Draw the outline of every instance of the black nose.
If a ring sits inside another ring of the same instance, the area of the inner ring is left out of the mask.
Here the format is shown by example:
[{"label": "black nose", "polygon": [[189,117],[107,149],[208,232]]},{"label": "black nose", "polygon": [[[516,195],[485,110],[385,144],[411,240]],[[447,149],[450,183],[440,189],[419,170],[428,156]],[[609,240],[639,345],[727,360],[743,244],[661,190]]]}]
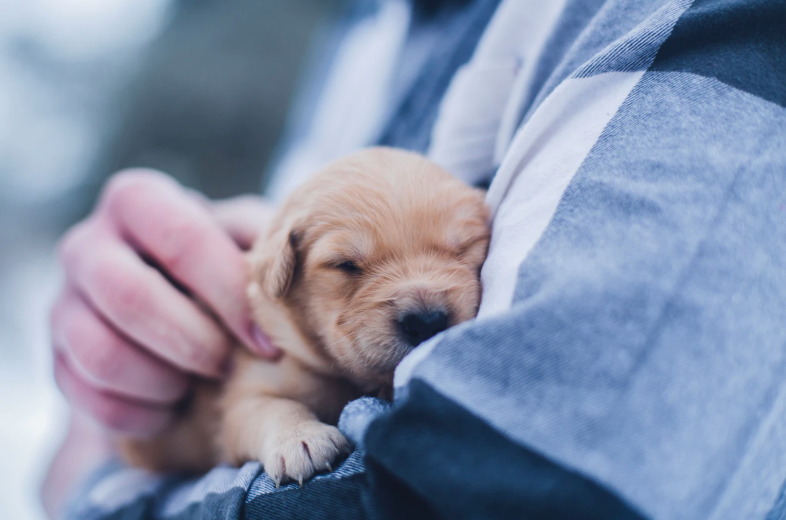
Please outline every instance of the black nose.
[{"label": "black nose", "polygon": [[410,345],[414,347],[448,328],[448,314],[443,311],[426,311],[406,314],[398,321],[398,327],[405,341]]}]

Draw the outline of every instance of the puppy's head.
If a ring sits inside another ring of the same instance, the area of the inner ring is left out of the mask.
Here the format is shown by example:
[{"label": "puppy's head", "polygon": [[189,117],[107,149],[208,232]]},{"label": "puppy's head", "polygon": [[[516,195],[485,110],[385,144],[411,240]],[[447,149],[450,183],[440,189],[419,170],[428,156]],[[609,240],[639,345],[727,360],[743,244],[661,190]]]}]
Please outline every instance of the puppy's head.
[{"label": "puppy's head", "polygon": [[418,154],[377,147],[355,154],[330,165],[290,197],[270,227],[268,237],[257,246],[254,280],[267,298],[283,302],[305,337],[360,381],[388,383],[396,364],[414,347],[447,328],[476,316],[480,295],[479,271],[486,256],[489,238],[488,215],[481,191],[470,188]]}]

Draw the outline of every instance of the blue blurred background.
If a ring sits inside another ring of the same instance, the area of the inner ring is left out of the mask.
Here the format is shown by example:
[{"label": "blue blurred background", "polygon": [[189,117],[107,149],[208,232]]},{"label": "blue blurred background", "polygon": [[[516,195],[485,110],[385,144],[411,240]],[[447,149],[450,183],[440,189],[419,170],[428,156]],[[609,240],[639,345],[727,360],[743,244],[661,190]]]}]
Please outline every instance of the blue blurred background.
[{"label": "blue blurred background", "polygon": [[0,519],[43,519],[37,496],[39,482],[66,424],[66,408],[52,381],[47,315],[61,279],[53,252],[58,235],[90,210],[101,185],[110,173],[126,166],[147,166],[161,169],[211,196],[220,197],[259,190],[265,170],[281,134],[287,109],[310,47],[344,3],[337,0],[0,0]]}]

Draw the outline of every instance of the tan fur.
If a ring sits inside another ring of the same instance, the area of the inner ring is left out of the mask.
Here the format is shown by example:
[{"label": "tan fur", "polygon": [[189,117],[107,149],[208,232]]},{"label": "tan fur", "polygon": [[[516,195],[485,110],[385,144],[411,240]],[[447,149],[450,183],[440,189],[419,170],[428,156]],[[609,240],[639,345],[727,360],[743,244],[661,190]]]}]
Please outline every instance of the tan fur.
[{"label": "tan fur", "polygon": [[[277,362],[256,359],[239,347],[233,355],[234,371],[220,392],[213,385],[203,382],[190,409],[173,428],[153,440],[125,442],[124,452],[129,462],[147,468],[203,470],[223,460],[238,464],[252,459],[262,462],[268,475],[276,482],[288,479],[302,480],[330,467],[331,462],[349,450],[349,443],[334,426],[345,403],[365,393],[389,392],[395,367],[411,348],[397,335],[396,322],[404,312],[435,307],[449,311],[451,326],[476,316],[480,295],[479,270],[485,258],[489,241],[488,218],[481,191],[468,187],[418,154],[374,147],[331,164],[293,194],[281,208],[265,235],[250,253],[252,277],[248,292],[257,322],[286,354]],[[338,267],[349,260],[357,265],[359,272],[349,272]]]}]

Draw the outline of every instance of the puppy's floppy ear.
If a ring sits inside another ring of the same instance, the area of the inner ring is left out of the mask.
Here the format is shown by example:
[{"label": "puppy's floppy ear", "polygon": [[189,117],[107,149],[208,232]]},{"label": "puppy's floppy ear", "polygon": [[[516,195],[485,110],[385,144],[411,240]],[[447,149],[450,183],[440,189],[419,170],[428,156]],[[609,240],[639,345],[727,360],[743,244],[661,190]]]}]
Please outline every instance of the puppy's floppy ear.
[{"label": "puppy's floppy ear", "polygon": [[251,259],[253,276],[255,281],[268,298],[275,299],[285,296],[291,284],[297,262],[297,248],[299,237],[298,231],[293,222],[282,222],[275,225],[266,239],[258,241],[254,248]]}]

